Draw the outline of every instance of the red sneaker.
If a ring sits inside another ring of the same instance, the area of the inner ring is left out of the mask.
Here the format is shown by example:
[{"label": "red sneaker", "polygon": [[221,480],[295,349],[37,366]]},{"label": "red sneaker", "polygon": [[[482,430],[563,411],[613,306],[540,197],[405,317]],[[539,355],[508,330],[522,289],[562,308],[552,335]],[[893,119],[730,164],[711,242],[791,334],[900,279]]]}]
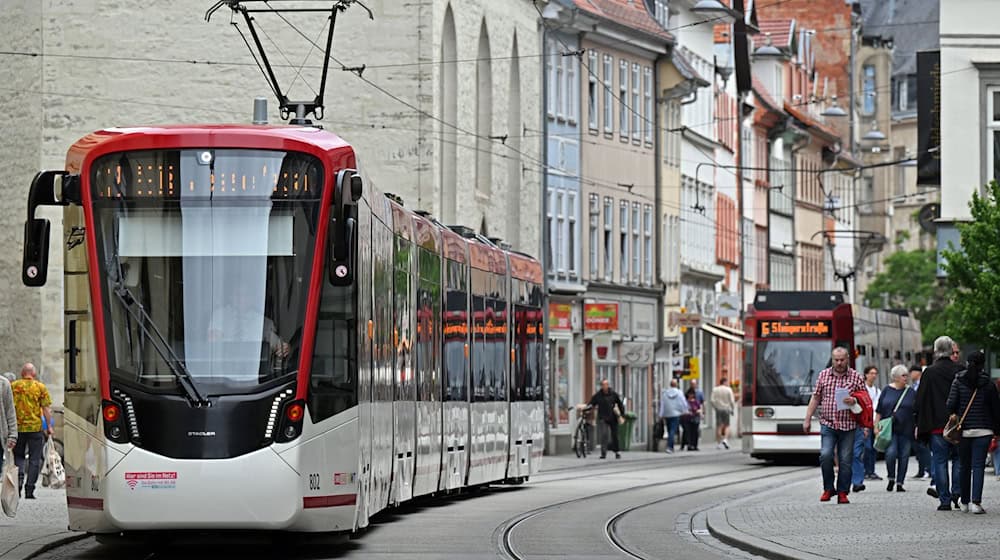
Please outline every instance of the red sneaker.
[{"label": "red sneaker", "polygon": [[848,494],[845,492],[839,492],[838,494],[838,498],[837,503],[840,504],[849,504]]},{"label": "red sneaker", "polygon": [[825,490],[821,496],[820,501],[822,502],[826,502],[830,501],[835,492],[831,490]]}]

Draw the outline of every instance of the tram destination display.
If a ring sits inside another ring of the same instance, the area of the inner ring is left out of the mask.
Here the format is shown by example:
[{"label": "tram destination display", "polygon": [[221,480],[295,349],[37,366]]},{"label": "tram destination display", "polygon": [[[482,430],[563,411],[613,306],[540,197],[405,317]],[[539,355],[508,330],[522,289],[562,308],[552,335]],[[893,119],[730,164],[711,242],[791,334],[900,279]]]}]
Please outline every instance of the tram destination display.
[{"label": "tram destination display", "polygon": [[789,338],[828,338],[832,331],[831,321],[827,320],[763,320],[758,323],[758,336],[762,339]]}]

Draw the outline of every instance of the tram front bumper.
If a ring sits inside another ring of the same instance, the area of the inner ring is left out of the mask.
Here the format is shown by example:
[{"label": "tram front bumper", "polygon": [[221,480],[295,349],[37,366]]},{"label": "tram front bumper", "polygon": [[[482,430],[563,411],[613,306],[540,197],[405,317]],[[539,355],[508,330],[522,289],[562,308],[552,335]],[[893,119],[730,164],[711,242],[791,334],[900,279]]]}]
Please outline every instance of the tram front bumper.
[{"label": "tram front bumper", "polygon": [[269,447],[236,458],[217,460],[178,460],[155,455],[138,448],[133,450],[107,474],[105,481],[105,512],[115,526],[126,531],[159,530],[239,529],[280,530],[289,527],[302,510],[302,489],[299,475]]}]

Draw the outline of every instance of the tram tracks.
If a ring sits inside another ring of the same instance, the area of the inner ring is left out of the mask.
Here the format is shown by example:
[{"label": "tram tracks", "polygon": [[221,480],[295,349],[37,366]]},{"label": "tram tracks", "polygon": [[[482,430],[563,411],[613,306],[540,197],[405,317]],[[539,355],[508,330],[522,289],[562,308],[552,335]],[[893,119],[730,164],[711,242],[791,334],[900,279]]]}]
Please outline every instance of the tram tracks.
[{"label": "tram tracks", "polygon": [[[514,560],[522,560],[527,557],[519,552],[514,541],[514,534],[529,521],[543,514],[569,506],[614,495],[648,489],[670,487],[691,482],[768,468],[766,465],[752,465],[748,467],[672,480],[666,480],[629,486],[561,501],[528,511],[506,520],[494,532],[494,538],[501,556]],[[657,503],[661,503],[724,487],[735,483],[759,480],[775,476],[773,472],[757,477],[735,481],[730,481],[669,496],[627,508],[612,516],[604,526],[605,535],[613,548],[630,558],[644,558],[628,548],[617,534],[617,526],[621,519],[631,512]],[[807,470],[811,467],[782,472],[782,474]]]},{"label": "tram tracks", "polygon": [[[736,482],[727,482],[704,487],[628,507],[613,515],[605,524],[604,532],[608,540],[616,550],[629,558],[637,560],[646,560],[647,558],[626,544],[625,540],[618,534],[618,525],[624,518],[643,509],[649,508],[670,501],[739,484],[743,484],[772,478],[776,475],[772,473],[740,480]],[[787,475],[814,469],[811,467],[804,467],[783,472],[780,475]],[[769,490],[777,484],[764,487]]]}]

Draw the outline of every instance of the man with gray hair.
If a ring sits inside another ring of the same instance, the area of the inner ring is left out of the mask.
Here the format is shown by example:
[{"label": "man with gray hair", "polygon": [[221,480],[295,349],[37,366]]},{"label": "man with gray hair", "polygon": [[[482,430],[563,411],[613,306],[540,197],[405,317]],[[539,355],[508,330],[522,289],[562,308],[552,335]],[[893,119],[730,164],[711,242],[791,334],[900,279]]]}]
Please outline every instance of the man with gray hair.
[{"label": "man with gray hair", "polygon": [[[959,464],[957,446],[951,444],[943,436],[943,430],[950,414],[946,406],[947,399],[956,374],[964,368],[956,361],[959,354],[958,346],[949,336],[940,336],[934,342],[934,363],[926,368],[922,374],[916,396],[915,415],[917,436],[921,441],[929,442],[932,456],[932,477],[935,488],[928,488],[928,494],[940,500],[939,511],[948,511],[959,508],[958,501],[960,491],[958,482]],[[952,474],[949,482],[948,465],[949,459],[952,463]]]}]

